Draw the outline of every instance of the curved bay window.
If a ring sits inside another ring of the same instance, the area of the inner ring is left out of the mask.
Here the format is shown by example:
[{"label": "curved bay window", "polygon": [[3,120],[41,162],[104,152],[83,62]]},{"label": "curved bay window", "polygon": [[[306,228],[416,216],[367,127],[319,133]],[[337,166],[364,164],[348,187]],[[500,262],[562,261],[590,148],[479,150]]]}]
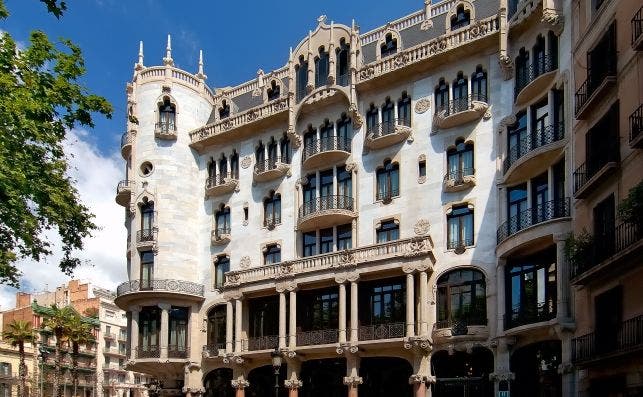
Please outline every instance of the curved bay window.
[{"label": "curved bay window", "polygon": [[222,104],[218,111],[219,113],[219,118],[222,119],[226,118],[230,116],[230,107],[229,103],[225,100],[224,101],[223,99]]},{"label": "curved bay window", "polygon": [[264,199],[264,226],[270,228],[281,223],[281,197],[279,193],[272,191],[270,194],[270,196]]},{"label": "curved bay window", "polygon": [[372,133],[377,133],[377,127],[379,123],[379,112],[377,107],[372,103],[371,103],[366,113],[366,120],[367,132]]},{"label": "curved bay window", "polygon": [[214,274],[214,287],[218,289],[223,287],[225,280],[225,273],[230,271],[230,259],[227,255],[218,256],[214,265],[215,269]]},{"label": "curved bay window", "polygon": [[303,54],[299,59],[299,64],[295,66],[296,72],[296,87],[297,101],[299,101],[306,96],[308,80],[308,62],[305,60]]},{"label": "curved bay window", "polygon": [[[461,269],[452,271],[441,276],[437,282],[437,321],[436,328],[446,328],[453,327],[456,331],[464,327],[463,331],[466,335],[466,326],[471,325],[487,325],[486,308],[486,301],[485,282],[484,275],[480,271],[472,269]],[[458,334],[458,331],[452,334]]]},{"label": "curved bay window", "polygon": [[267,265],[279,263],[281,262],[281,250],[279,244],[273,244],[265,247],[264,254],[264,264]]},{"label": "curved bay window", "polygon": [[271,101],[279,98],[280,96],[280,87],[275,80],[271,80],[270,86],[267,90],[267,95],[268,101]]},{"label": "curved bay window", "polygon": [[411,127],[411,99],[408,95],[406,91],[403,91],[401,97],[398,101],[397,118],[397,124]]},{"label": "curved bay window", "polygon": [[315,59],[315,87],[320,87],[326,85],[328,81],[329,69],[329,55],[323,46],[319,48],[319,55]]},{"label": "curved bay window", "polygon": [[452,112],[455,113],[464,111],[468,109],[468,81],[462,72],[459,72],[456,78],[453,82],[452,90],[453,92],[453,107]]},{"label": "curved bay window", "polygon": [[391,55],[393,55],[397,53],[397,46],[398,48],[397,38],[394,38],[392,34],[388,33],[385,37],[385,42],[381,44],[380,50],[381,52],[381,58],[387,57]]},{"label": "curved bay window", "polygon": [[189,308],[185,307],[178,307],[172,306],[169,311],[168,332],[168,357],[187,357],[187,350],[188,346],[187,341]]},{"label": "curved bay window", "polygon": [[383,165],[383,167],[377,168],[376,175],[377,192],[376,196],[377,200],[387,201],[394,197],[399,196],[399,164],[391,162],[391,160],[386,160]]},{"label": "curved bay window", "polygon": [[215,229],[216,237],[220,239],[222,235],[230,234],[231,230],[231,215],[230,208],[222,204],[219,208],[215,215]]},{"label": "curved bay window", "polygon": [[139,313],[139,329],[137,358],[160,357],[160,351],[159,347],[160,341],[161,315],[160,309],[156,306],[144,306]]},{"label": "curved bay window", "polygon": [[215,349],[215,356],[217,349],[225,349],[226,339],[226,307],[223,305],[219,305],[209,310],[207,317],[207,346],[211,349]]},{"label": "curved bay window", "polygon": [[480,64],[478,65],[475,72],[471,75],[471,80],[472,100],[484,102],[488,102],[488,96],[487,89],[488,91],[487,82],[487,74]]},{"label": "curved bay window", "polygon": [[290,164],[292,155],[291,150],[291,143],[289,138],[287,134],[285,132],[279,143],[280,145],[281,158],[280,160],[281,162],[286,164]]},{"label": "curved bay window", "polygon": [[448,240],[447,247],[449,249],[457,249],[466,247],[474,244],[474,238],[473,227],[474,215],[473,210],[466,205],[453,207],[451,211],[447,216],[447,236]]},{"label": "curved bay window", "polygon": [[449,95],[449,87],[444,78],[440,78],[438,85],[435,90],[435,112],[437,113],[444,110],[448,109]]},{"label": "curved bay window", "polygon": [[336,76],[336,81],[338,85],[343,86],[347,86],[350,80],[349,60],[350,54],[350,47],[346,43],[344,38],[341,38],[339,46],[336,50],[337,67]]},{"label": "curved bay window", "polygon": [[470,23],[470,10],[465,10],[463,5],[459,5],[456,10],[456,14],[452,16],[450,21],[451,25],[451,30],[459,29],[469,25]]},{"label": "curved bay window", "polygon": [[527,257],[508,260],[506,268],[506,302],[505,329],[509,329],[517,326],[549,320],[556,316],[557,285],[556,280],[556,248],[550,248],[543,252]]},{"label": "curved bay window", "polygon": [[448,179],[462,182],[464,176],[474,175],[473,148],[474,148],[472,143],[465,143],[463,139],[457,139],[455,147],[451,147],[447,152],[447,157]]},{"label": "curved bay window", "polygon": [[157,126],[157,128],[166,133],[176,131],[176,106],[172,103],[168,97],[165,97],[162,104],[159,105],[159,120]]}]

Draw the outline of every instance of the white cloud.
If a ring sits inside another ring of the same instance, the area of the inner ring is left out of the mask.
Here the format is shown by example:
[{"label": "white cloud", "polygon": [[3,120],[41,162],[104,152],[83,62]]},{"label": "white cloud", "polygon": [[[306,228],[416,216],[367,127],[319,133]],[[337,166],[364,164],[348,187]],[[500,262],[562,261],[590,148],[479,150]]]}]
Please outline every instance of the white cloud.
[{"label": "white cloud", "polygon": [[[88,142],[88,132],[83,130],[71,130],[65,143],[65,149],[70,161],[69,175],[77,181],[76,185],[83,203],[88,206],[95,217],[94,222],[101,228],[94,232],[94,236],[84,241],[84,250],[77,254],[84,264],[74,272],[74,278],[82,280],[104,288],[112,289],[127,278],[125,262],[126,233],[124,227],[124,208],[115,203],[115,186],[124,177],[123,162],[119,153],[114,153],[110,156],[103,156],[95,145]],[[25,260],[18,261],[18,267],[23,273],[20,289],[26,292],[41,291],[47,286],[50,290],[70,280],[57,267],[62,254],[57,250],[53,255],[40,262]],[[14,307],[16,289],[5,286],[0,286],[0,309],[3,310]],[[60,247],[60,239],[55,233],[46,235],[54,247]]]}]

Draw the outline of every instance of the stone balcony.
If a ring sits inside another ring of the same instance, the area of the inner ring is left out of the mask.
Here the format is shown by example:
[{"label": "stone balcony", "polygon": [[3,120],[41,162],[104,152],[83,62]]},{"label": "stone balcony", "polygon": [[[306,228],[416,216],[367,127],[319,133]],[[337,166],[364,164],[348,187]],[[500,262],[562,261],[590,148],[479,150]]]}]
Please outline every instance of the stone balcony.
[{"label": "stone balcony", "polygon": [[410,120],[404,119],[398,119],[398,120],[379,123],[367,129],[367,132],[364,144],[365,147],[370,150],[377,150],[392,146],[410,138],[412,131]]},{"label": "stone balcony", "polygon": [[436,128],[445,129],[451,128],[472,122],[481,119],[486,113],[489,107],[486,96],[481,94],[475,94],[462,98],[451,100],[444,106],[436,107],[434,116],[433,123]]},{"label": "stone balcony", "polygon": [[174,122],[157,122],[155,125],[155,138],[165,140],[176,140],[178,135],[177,134],[176,126]]},{"label": "stone balcony", "polygon": [[457,341],[486,340],[489,335],[488,321],[486,317],[486,313],[481,312],[473,314],[467,317],[437,321],[434,325],[432,335],[435,344],[441,344],[452,343]]},{"label": "stone balcony", "polygon": [[136,246],[139,251],[143,251],[153,249],[156,243],[158,231],[155,227],[150,229],[142,229],[137,231],[136,238]]},{"label": "stone balcony", "polygon": [[264,182],[274,180],[280,178],[289,173],[291,165],[287,162],[283,162],[281,157],[274,158],[270,158],[261,162],[259,162],[255,165],[253,173],[253,178],[255,182]]},{"label": "stone balcony", "polygon": [[205,186],[205,197],[214,197],[219,196],[225,194],[229,194],[238,189],[239,180],[238,175],[229,173],[209,177],[206,181]]},{"label": "stone balcony", "polygon": [[211,232],[211,244],[214,246],[220,246],[228,244],[231,240],[231,231],[230,227],[218,227],[215,225]]},{"label": "stone balcony", "polygon": [[448,172],[445,176],[443,181],[444,187],[444,191],[449,193],[463,191],[471,188],[476,185],[475,170],[474,168],[464,168]]},{"label": "stone balcony", "polygon": [[545,55],[541,62],[533,61],[523,70],[516,70],[515,87],[515,106],[520,107],[537,98],[542,95],[555,79],[558,68],[558,64],[556,58],[550,55]]},{"label": "stone balcony", "polygon": [[134,136],[132,132],[125,132],[121,137],[121,154],[123,158],[123,159],[127,160],[131,152],[132,147],[133,139]]},{"label": "stone balcony", "polygon": [[298,229],[302,231],[312,229],[317,229],[350,222],[357,217],[357,212],[355,208],[354,199],[348,196],[332,195],[327,196],[318,197],[301,205],[298,211]]},{"label": "stone balcony", "polygon": [[116,190],[116,195],[115,200],[117,204],[127,208],[130,204],[134,185],[134,181],[128,180],[123,180],[118,183]]},{"label": "stone balcony", "polygon": [[337,136],[329,136],[316,139],[306,143],[302,154],[303,162],[302,167],[309,170],[344,161],[351,155],[351,139]]},{"label": "stone balcony", "polygon": [[117,288],[115,303],[125,311],[129,304],[138,299],[155,299],[164,297],[169,298],[176,298],[200,302],[204,300],[204,285],[188,281],[172,279],[155,279],[153,280],[131,280],[120,284]]}]

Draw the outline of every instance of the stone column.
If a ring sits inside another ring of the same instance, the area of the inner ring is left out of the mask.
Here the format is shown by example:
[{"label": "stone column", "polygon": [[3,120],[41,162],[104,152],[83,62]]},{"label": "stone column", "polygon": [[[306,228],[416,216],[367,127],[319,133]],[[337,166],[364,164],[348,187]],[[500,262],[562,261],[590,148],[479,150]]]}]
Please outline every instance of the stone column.
[{"label": "stone column", "polygon": [[298,397],[298,391],[299,389],[303,384],[304,383],[297,379],[293,380],[289,379],[285,381],[285,386],[288,390],[288,397]]},{"label": "stone column", "polygon": [[131,319],[130,342],[130,359],[132,360],[136,359],[136,354],[138,347],[139,342],[138,338],[139,334],[139,315],[141,308],[140,306],[133,306],[129,308],[131,312]]},{"label": "stone column", "polygon": [[414,315],[415,309],[414,286],[414,278],[413,273],[407,273],[406,278],[406,337],[415,337],[415,322]]},{"label": "stone column", "polygon": [[242,376],[238,378],[231,381],[232,385],[232,386],[235,390],[235,397],[245,397],[245,388],[249,386],[249,382]]},{"label": "stone column", "polygon": [[290,314],[289,323],[289,349],[294,350],[296,346],[296,321],[297,313],[296,294],[296,290],[291,290],[289,293],[289,307],[290,311],[289,316]]},{"label": "stone column", "polygon": [[506,315],[511,315],[505,313],[506,304],[505,301],[505,282],[506,260],[505,258],[498,258],[497,269],[496,273],[497,281],[496,289],[497,305],[497,330],[496,335],[500,335],[504,333],[504,319]]},{"label": "stone column", "polygon": [[168,358],[168,349],[169,315],[169,311],[172,305],[166,304],[158,304],[158,307],[162,310],[161,315],[160,340],[160,358]]},{"label": "stone column", "polygon": [[556,266],[557,288],[557,316],[560,322],[567,322],[571,320],[570,300],[569,267],[565,255],[565,235],[553,235],[556,246]]},{"label": "stone column", "polygon": [[342,281],[339,285],[339,344],[346,343],[347,339],[346,324],[346,286]]},{"label": "stone column", "polygon": [[426,271],[419,272],[420,294],[420,335],[423,336],[428,336],[428,305],[428,277]]},{"label": "stone column", "polygon": [[235,353],[240,353],[242,349],[242,342],[241,338],[242,330],[242,298],[235,299]]},{"label": "stone column", "polygon": [[351,329],[350,334],[350,341],[352,344],[357,343],[358,339],[358,287],[356,279],[355,281],[351,281],[351,310],[350,325]]},{"label": "stone column", "polygon": [[397,100],[392,100],[392,101],[394,105],[394,125],[398,124],[398,104]]},{"label": "stone column", "polygon": [[284,291],[280,291],[279,294],[279,349],[285,349],[287,344],[286,341],[286,297]]},{"label": "stone column", "polygon": [[233,351],[233,346],[234,342],[233,331],[234,313],[233,304],[231,300],[226,302],[226,354],[231,354]]}]

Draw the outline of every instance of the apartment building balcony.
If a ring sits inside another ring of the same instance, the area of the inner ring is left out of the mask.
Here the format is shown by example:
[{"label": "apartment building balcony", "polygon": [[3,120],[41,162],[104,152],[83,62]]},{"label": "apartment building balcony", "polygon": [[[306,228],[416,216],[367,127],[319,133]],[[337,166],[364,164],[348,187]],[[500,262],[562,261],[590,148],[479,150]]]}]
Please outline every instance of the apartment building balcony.
[{"label": "apartment building balcony", "polygon": [[305,143],[302,155],[303,161],[302,165],[304,169],[313,169],[344,161],[351,155],[351,139],[339,136],[329,136],[327,137],[317,138]]},{"label": "apartment building balcony", "polygon": [[462,98],[451,100],[444,106],[436,107],[433,122],[436,128],[445,129],[451,128],[472,122],[481,118],[487,111],[489,107],[486,95],[480,94],[475,94]]},{"label": "apartment building balcony", "polygon": [[589,158],[587,162],[579,166],[573,174],[574,186],[574,198],[579,199],[586,198],[594,189],[604,181],[618,169],[620,162],[618,148],[608,148],[601,148],[601,151],[594,156]]},{"label": "apartment building balcony", "polygon": [[135,184],[134,181],[128,180],[123,180],[118,183],[116,190],[116,196],[115,200],[117,204],[127,208],[130,204],[132,195],[133,188]]},{"label": "apartment building balcony", "polygon": [[410,119],[396,119],[398,120],[384,122],[376,124],[370,128],[368,128],[364,144],[366,148],[373,150],[377,150],[392,146],[404,141],[409,138],[412,132],[411,123]]},{"label": "apartment building balcony", "polygon": [[173,359],[185,359],[190,356],[189,355],[189,349],[185,346],[174,345],[170,344],[169,346],[168,344],[168,358]]},{"label": "apartment building balcony", "polygon": [[165,140],[176,140],[178,135],[177,134],[176,124],[172,121],[167,122],[159,122],[155,123],[155,127],[154,132],[155,134],[155,138]]},{"label": "apartment building balcony", "polygon": [[106,340],[112,341],[116,340],[116,334],[112,333],[107,333],[107,332],[103,334],[103,338]]},{"label": "apartment building balcony", "polygon": [[564,139],[564,123],[554,123],[554,124],[532,131],[526,136],[519,141],[517,145],[513,146],[509,149],[503,162],[504,182],[508,184],[527,179],[532,175],[542,168],[543,164],[550,164],[563,152],[566,142]]},{"label": "apartment building balcony", "polygon": [[231,240],[231,227],[218,227],[215,225],[211,232],[211,244],[214,246],[219,246],[228,244]]},{"label": "apartment building balcony", "polygon": [[643,148],[643,134],[641,133],[643,129],[643,103],[629,116],[629,124],[630,130],[629,139],[629,143],[632,148]]},{"label": "apartment building balcony", "polygon": [[526,68],[516,72],[514,95],[515,95],[515,107],[522,106],[541,95],[551,84],[555,79],[558,68],[557,57],[547,54],[539,60],[535,60],[529,64]]},{"label": "apartment building balcony", "polygon": [[[592,52],[592,56],[601,58],[600,63],[601,67],[595,71],[588,68],[588,74],[586,79],[577,90],[575,94],[575,111],[576,119],[585,119],[591,112],[594,108],[616,84],[617,66],[617,62],[616,51],[599,54]],[[612,43],[612,48],[615,48],[615,43]]]},{"label": "apartment building balcony", "polygon": [[636,260],[640,254],[643,243],[643,232],[642,228],[634,223],[628,223],[624,222],[614,227],[613,230],[601,236],[592,236],[586,246],[577,252],[570,258],[570,280],[573,285],[583,285],[593,280],[598,280],[609,271],[618,272],[621,267],[616,265],[623,265],[627,266],[628,260]]},{"label": "apartment building balcony", "polygon": [[220,174],[207,178],[205,185],[205,193],[206,197],[214,197],[222,195],[231,193],[237,190],[239,182],[239,178],[238,174],[226,173]]},{"label": "apartment building balcony", "polygon": [[519,327],[530,325],[541,325],[541,323],[548,322],[556,318],[556,314],[555,305],[553,308],[548,306],[546,302],[542,302],[542,303],[528,304],[513,308],[510,313],[504,316],[504,329],[507,331]]},{"label": "apartment building balcony", "polygon": [[225,341],[220,343],[216,343],[204,345],[202,351],[202,356],[208,358],[214,358],[218,357],[226,352],[226,345]]},{"label": "apartment building balcony", "polygon": [[154,298],[154,299],[163,297],[172,298],[178,298],[196,302],[200,302],[204,300],[204,285],[188,281],[172,279],[155,279],[153,280],[133,280],[122,283],[117,287],[117,292],[115,302],[120,308],[126,308],[132,302],[138,299]]},{"label": "apartment building balcony", "polygon": [[480,311],[464,316],[437,321],[434,325],[432,336],[435,343],[446,343],[457,340],[485,340],[489,337],[488,322],[485,312]]},{"label": "apartment building balcony", "polygon": [[552,200],[525,210],[511,217],[500,226],[497,231],[497,253],[506,252],[505,246],[510,247],[516,246],[515,242],[512,242],[512,237],[529,229],[534,230],[537,228],[543,228],[542,233],[534,233],[539,237],[543,235],[554,233],[547,228],[551,221],[560,220],[569,220],[570,214],[570,198],[560,198],[562,199]]},{"label": "apartment building balcony", "polygon": [[444,177],[443,183],[445,192],[457,192],[469,189],[476,185],[475,170],[474,168],[463,168],[461,169],[453,170],[448,172]]},{"label": "apartment building balcony", "polygon": [[128,159],[131,152],[133,140],[133,134],[130,132],[126,132],[122,134],[121,139],[121,154],[123,158],[123,159],[127,160]]},{"label": "apartment building balcony", "polygon": [[631,38],[632,47],[638,51],[643,50],[643,5],[636,13],[632,19],[631,22],[632,40]]},{"label": "apartment building balcony", "polygon": [[243,349],[248,351],[252,351],[273,350],[278,347],[279,343],[279,335],[267,335],[265,336],[261,336],[251,337],[243,343]]},{"label": "apartment building balcony", "polygon": [[259,162],[255,165],[253,174],[253,178],[255,182],[264,182],[280,178],[287,174],[290,169],[290,164],[286,162],[282,162],[282,157],[276,157],[274,158],[270,158],[261,162]]},{"label": "apartment building balcony", "polygon": [[301,205],[298,211],[298,229],[305,230],[323,228],[338,224],[349,223],[358,216],[354,205],[354,200],[352,197],[340,195],[330,195],[315,198]]},{"label": "apartment building balcony", "polygon": [[575,365],[584,366],[595,364],[604,360],[636,353],[643,351],[643,314],[639,316],[623,321],[615,332],[603,332],[601,334],[594,332],[572,339],[572,361]]},{"label": "apartment building balcony", "polygon": [[403,322],[392,322],[388,323],[384,323],[369,325],[360,325],[358,329],[358,341],[375,341],[380,340],[401,339],[405,337],[406,333],[406,324]]},{"label": "apartment building balcony", "polygon": [[107,355],[114,356],[121,358],[125,358],[126,356],[126,352],[124,349],[110,348],[105,347],[104,349],[103,347],[103,353]]},{"label": "apartment building balcony", "polygon": [[152,249],[156,243],[157,239],[158,231],[155,227],[150,229],[142,229],[137,231],[136,237],[137,249],[140,251],[144,251]]},{"label": "apartment building balcony", "polygon": [[339,334],[339,329],[322,329],[318,330],[298,331],[296,334],[297,346],[315,346],[335,344],[338,342]]},{"label": "apartment building balcony", "polygon": [[135,350],[135,358],[138,359],[149,359],[160,358],[160,347],[158,346],[148,346],[146,347],[137,347]]}]

